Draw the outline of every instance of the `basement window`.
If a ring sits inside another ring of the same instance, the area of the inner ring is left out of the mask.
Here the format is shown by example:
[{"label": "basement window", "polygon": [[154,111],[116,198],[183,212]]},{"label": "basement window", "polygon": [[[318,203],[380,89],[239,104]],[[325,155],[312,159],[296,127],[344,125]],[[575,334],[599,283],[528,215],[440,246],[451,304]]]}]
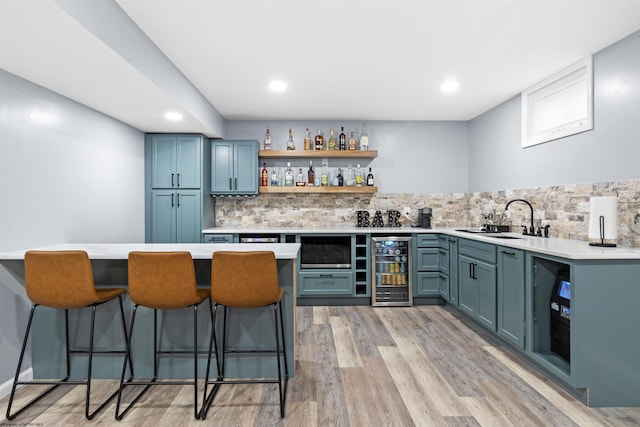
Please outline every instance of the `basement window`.
[{"label": "basement window", "polygon": [[524,148],[593,129],[593,88],[592,56],[588,57],[522,92],[522,147]]}]

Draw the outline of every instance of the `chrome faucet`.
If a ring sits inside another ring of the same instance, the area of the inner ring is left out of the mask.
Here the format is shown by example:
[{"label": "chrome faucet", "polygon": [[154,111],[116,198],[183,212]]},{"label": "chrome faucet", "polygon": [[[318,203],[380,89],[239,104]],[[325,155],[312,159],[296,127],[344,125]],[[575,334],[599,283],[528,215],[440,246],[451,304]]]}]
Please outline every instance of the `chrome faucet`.
[{"label": "chrome faucet", "polygon": [[523,199],[513,199],[507,203],[505,207],[505,211],[508,211],[510,204],[514,202],[522,202],[526,204],[527,204],[530,209],[531,215],[531,223],[529,231],[529,233],[526,232],[526,227],[522,227],[525,229],[524,230],[523,234],[527,235],[535,235],[534,219],[533,214],[533,208],[531,204],[527,201]]}]

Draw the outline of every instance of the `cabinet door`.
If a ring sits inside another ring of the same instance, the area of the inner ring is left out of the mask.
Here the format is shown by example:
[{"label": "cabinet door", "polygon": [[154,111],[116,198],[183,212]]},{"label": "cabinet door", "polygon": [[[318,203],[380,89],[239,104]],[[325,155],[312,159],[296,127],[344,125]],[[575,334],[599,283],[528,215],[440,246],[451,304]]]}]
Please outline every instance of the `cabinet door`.
[{"label": "cabinet door", "polygon": [[450,253],[448,249],[442,249],[442,248],[438,250],[439,260],[439,271],[443,273],[448,275],[450,270],[449,263],[450,265]]},{"label": "cabinet door", "polygon": [[173,188],[176,184],[176,172],[175,168],[176,162],[176,136],[153,136],[151,140],[151,176],[152,188]]},{"label": "cabinet door", "polygon": [[449,275],[449,304],[450,304],[456,307],[458,306],[458,242],[457,238],[450,238],[449,241],[450,262]]},{"label": "cabinet door", "polygon": [[497,279],[498,293],[497,297],[498,307],[498,334],[524,350],[525,344],[525,265],[524,252],[510,248],[502,247],[498,249],[498,275]]},{"label": "cabinet door", "polygon": [[478,296],[476,316],[483,324],[496,332],[496,266],[480,261],[475,261],[476,279],[478,291]]},{"label": "cabinet door", "polygon": [[257,194],[258,190],[258,152],[257,141],[235,141],[233,168],[234,172],[234,191],[244,194]]},{"label": "cabinet door", "polygon": [[177,188],[193,188],[191,189],[201,188],[201,178],[202,152],[201,148],[202,140],[200,136],[178,136],[176,144],[176,178],[175,183]]},{"label": "cabinet door", "polygon": [[198,243],[201,239],[201,203],[202,195],[201,191],[178,191],[176,194],[176,243]]},{"label": "cabinet door", "polygon": [[160,190],[156,191],[152,191],[152,209],[151,213],[152,243],[175,243],[176,237],[176,196],[172,190]]},{"label": "cabinet door", "polygon": [[476,281],[473,275],[474,264],[474,260],[463,255],[459,255],[459,278],[458,276],[459,283],[459,308],[470,314],[475,314],[476,311],[477,299],[478,298]]},{"label": "cabinet door", "polygon": [[445,274],[441,273],[439,275],[439,293],[442,298],[446,301],[449,301],[450,297],[450,285],[449,276]]},{"label": "cabinet door", "polygon": [[233,190],[233,142],[229,141],[213,141],[211,148],[212,163],[211,168],[211,193],[231,193]]},{"label": "cabinet door", "polygon": [[416,254],[417,252],[416,267],[417,271],[439,271],[440,265],[440,255],[439,251],[442,249],[436,248],[418,248]]}]

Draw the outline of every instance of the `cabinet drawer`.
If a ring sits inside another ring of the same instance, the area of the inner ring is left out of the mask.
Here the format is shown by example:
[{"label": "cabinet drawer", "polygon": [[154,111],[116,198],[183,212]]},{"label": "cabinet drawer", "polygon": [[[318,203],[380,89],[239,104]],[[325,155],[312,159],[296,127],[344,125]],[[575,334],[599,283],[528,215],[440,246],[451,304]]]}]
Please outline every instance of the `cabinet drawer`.
[{"label": "cabinet drawer", "polygon": [[475,259],[485,261],[494,265],[497,262],[496,245],[488,243],[481,242],[464,239],[459,239],[459,252],[461,255],[465,255]]},{"label": "cabinet drawer", "polygon": [[207,234],[203,235],[203,242],[206,243],[233,243],[234,239],[233,238],[233,234]]},{"label": "cabinet drawer", "polygon": [[298,295],[301,296],[308,296],[315,295],[328,296],[337,295],[341,296],[353,294],[353,274],[350,272],[326,272],[322,273],[300,273],[299,276],[300,281]]},{"label": "cabinet drawer", "polygon": [[414,288],[414,296],[439,296],[440,294],[441,281],[443,276],[440,272],[421,272],[417,274],[417,282]]},{"label": "cabinet drawer", "polygon": [[416,267],[417,271],[439,271],[440,267],[440,252],[442,249],[435,247],[433,248],[418,248],[417,251]]},{"label": "cabinet drawer", "polygon": [[416,247],[439,247],[440,244],[439,235],[435,234],[416,234]]}]

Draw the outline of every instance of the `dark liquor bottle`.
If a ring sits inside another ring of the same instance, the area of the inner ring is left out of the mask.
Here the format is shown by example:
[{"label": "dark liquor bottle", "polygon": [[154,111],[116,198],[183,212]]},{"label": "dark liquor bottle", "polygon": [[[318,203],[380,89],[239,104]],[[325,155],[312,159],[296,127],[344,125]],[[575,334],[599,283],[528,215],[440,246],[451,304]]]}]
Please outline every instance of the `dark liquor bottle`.
[{"label": "dark liquor bottle", "polygon": [[312,166],[312,162],[310,159],[309,163],[308,176],[308,182],[307,180],[309,186],[313,186],[315,181],[315,173]]},{"label": "dark liquor bottle", "polygon": [[373,176],[371,168],[369,168],[369,172],[367,176],[367,186],[374,186],[374,176]]},{"label": "dark liquor bottle", "polygon": [[344,127],[341,127],[341,132],[339,135],[339,144],[338,149],[341,150],[346,150],[346,136],[344,132]]},{"label": "dark liquor bottle", "polygon": [[337,180],[338,182],[338,186],[342,187],[343,185],[344,187],[344,178],[342,173],[342,169],[339,165],[338,170]]},{"label": "dark liquor bottle", "polygon": [[268,172],[266,167],[266,163],[263,163],[263,167],[261,173],[261,186],[267,186],[268,184]]}]

